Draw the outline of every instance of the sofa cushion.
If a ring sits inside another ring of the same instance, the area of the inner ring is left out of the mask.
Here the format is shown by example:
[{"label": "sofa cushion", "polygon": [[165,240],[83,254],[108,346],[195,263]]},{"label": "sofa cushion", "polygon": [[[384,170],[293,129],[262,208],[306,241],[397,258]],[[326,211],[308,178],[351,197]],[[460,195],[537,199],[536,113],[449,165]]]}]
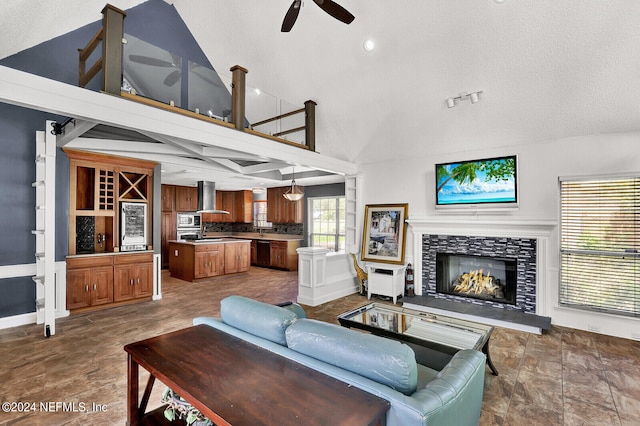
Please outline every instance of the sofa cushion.
[{"label": "sofa cushion", "polygon": [[290,310],[258,301],[248,298],[236,295],[227,297],[221,301],[221,318],[223,322],[231,326],[267,340],[286,346],[286,341],[285,330],[298,319],[296,313]]},{"label": "sofa cushion", "polygon": [[285,330],[287,344],[290,349],[363,376],[392,388],[407,395],[411,395],[416,390],[418,374],[414,351],[405,344],[386,338],[363,333],[328,323],[307,319],[300,319]]}]

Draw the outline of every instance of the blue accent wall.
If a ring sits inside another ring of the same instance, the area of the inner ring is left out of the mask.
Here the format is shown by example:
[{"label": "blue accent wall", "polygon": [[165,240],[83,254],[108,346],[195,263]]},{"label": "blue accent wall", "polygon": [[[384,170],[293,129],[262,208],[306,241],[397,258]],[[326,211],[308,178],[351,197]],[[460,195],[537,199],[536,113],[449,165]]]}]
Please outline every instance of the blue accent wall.
[{"label": "blue accent wall", "polygon": [[[63,122],[68,118],[0,103],[0,198],[0,266],[31,264],[35,263],[35,238],[30,232],[35,226],[35,191],[31,185],[35,178],[35,131],[44,129],[46,119]],[[211,65],[175,9],[161,0],[151,0],[128,10],[124,23],[124,32],[204,65]],[[1,65],[77,86],[78,78],[78,48],[84,47],[100,27],[102,21],[97,21],[69,33],[55,38],[1,60]],[[63,261],[68,253],[69,175],[69,161],[63,151],[58,149],[56,167],[56,261]],[[30,277],[0,279],[0,318],[35,311],[35,286]],[[99,90],[100,76],[97,76],[87,88],[91,90]],[[153,209],[159,215],[160,209]]]}]

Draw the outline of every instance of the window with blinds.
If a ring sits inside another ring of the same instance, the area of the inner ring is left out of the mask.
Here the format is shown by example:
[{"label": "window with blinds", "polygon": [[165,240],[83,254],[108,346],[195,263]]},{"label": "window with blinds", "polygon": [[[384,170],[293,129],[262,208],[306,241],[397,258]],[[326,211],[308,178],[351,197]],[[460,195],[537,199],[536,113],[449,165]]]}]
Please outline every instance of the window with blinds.
[{"label": "window with blinds", "polygon": [[561,202],[561,264],[560,305],[630,316],[640,316],[640,255],[640,177],[589,180],[560,180]]}]

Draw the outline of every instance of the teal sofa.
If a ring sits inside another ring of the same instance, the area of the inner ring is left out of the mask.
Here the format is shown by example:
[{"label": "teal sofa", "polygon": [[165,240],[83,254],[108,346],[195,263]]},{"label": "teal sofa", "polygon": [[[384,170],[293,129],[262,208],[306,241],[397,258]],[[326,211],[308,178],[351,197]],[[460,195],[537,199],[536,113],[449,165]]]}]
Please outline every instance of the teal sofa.
[{"label": "teal sofa", "polygon": [[193,320],[194,325],[205,324],[252,343],[387,400],[391,405],[387,415],[387,425],[407,426],[414,425],[477,425],[480,419],[485,371],[485,354],[474,350],[463,350],[457,353],[441,371],[436,371],[416,363],[414,351],[404,343],[327,323],[305,318],[304,310],[296,303],[281,307],[264,303],[240,296],[229,296],[221,301],[221,318],[199,317]]}]

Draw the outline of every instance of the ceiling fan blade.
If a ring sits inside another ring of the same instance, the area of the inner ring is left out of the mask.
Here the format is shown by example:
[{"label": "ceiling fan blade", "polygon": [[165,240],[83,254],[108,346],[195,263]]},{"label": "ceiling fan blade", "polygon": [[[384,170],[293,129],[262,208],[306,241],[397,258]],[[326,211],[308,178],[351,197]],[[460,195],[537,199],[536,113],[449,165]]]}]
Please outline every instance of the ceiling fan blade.
[{"label": "ceiling fan blade", "polygon": [[287,12],[283,21],[281,28],[281,32],[289,32],[292,28],[296,21],[300,10],[301,4],[301,0],[294,0]]},{"label": "ceiling fan blade", "polygon": [[223,87],[225,86],[221,86],[219,82],[215,81],[207,75],[197,71],[197,69],[194,69],[190,72],[194,75],[195,75],[204,81],[213,86],[219,87]]},{"label": "ceiling fan blade", "polygon": [[179,79],[180,79],[181,75],[181,71],[179,70],[175,70],[168,74],[167,76],[164,80],[163,82],[165,85],[170,87],[176,84]]},{"label": "ceiling fan blade", "polygon": [[174,63],[167,61],[147,56],[141,55],[135,55],[133,54],[128,56],[130,61],[146,65],[165,67],[175,67]]},{"label": "ceiling fan blade", "polygon": [[314,0],[315,3],[327,13],[333,17],[347,24],[349,24],[356,18],[344,8],[331,0]]}]

